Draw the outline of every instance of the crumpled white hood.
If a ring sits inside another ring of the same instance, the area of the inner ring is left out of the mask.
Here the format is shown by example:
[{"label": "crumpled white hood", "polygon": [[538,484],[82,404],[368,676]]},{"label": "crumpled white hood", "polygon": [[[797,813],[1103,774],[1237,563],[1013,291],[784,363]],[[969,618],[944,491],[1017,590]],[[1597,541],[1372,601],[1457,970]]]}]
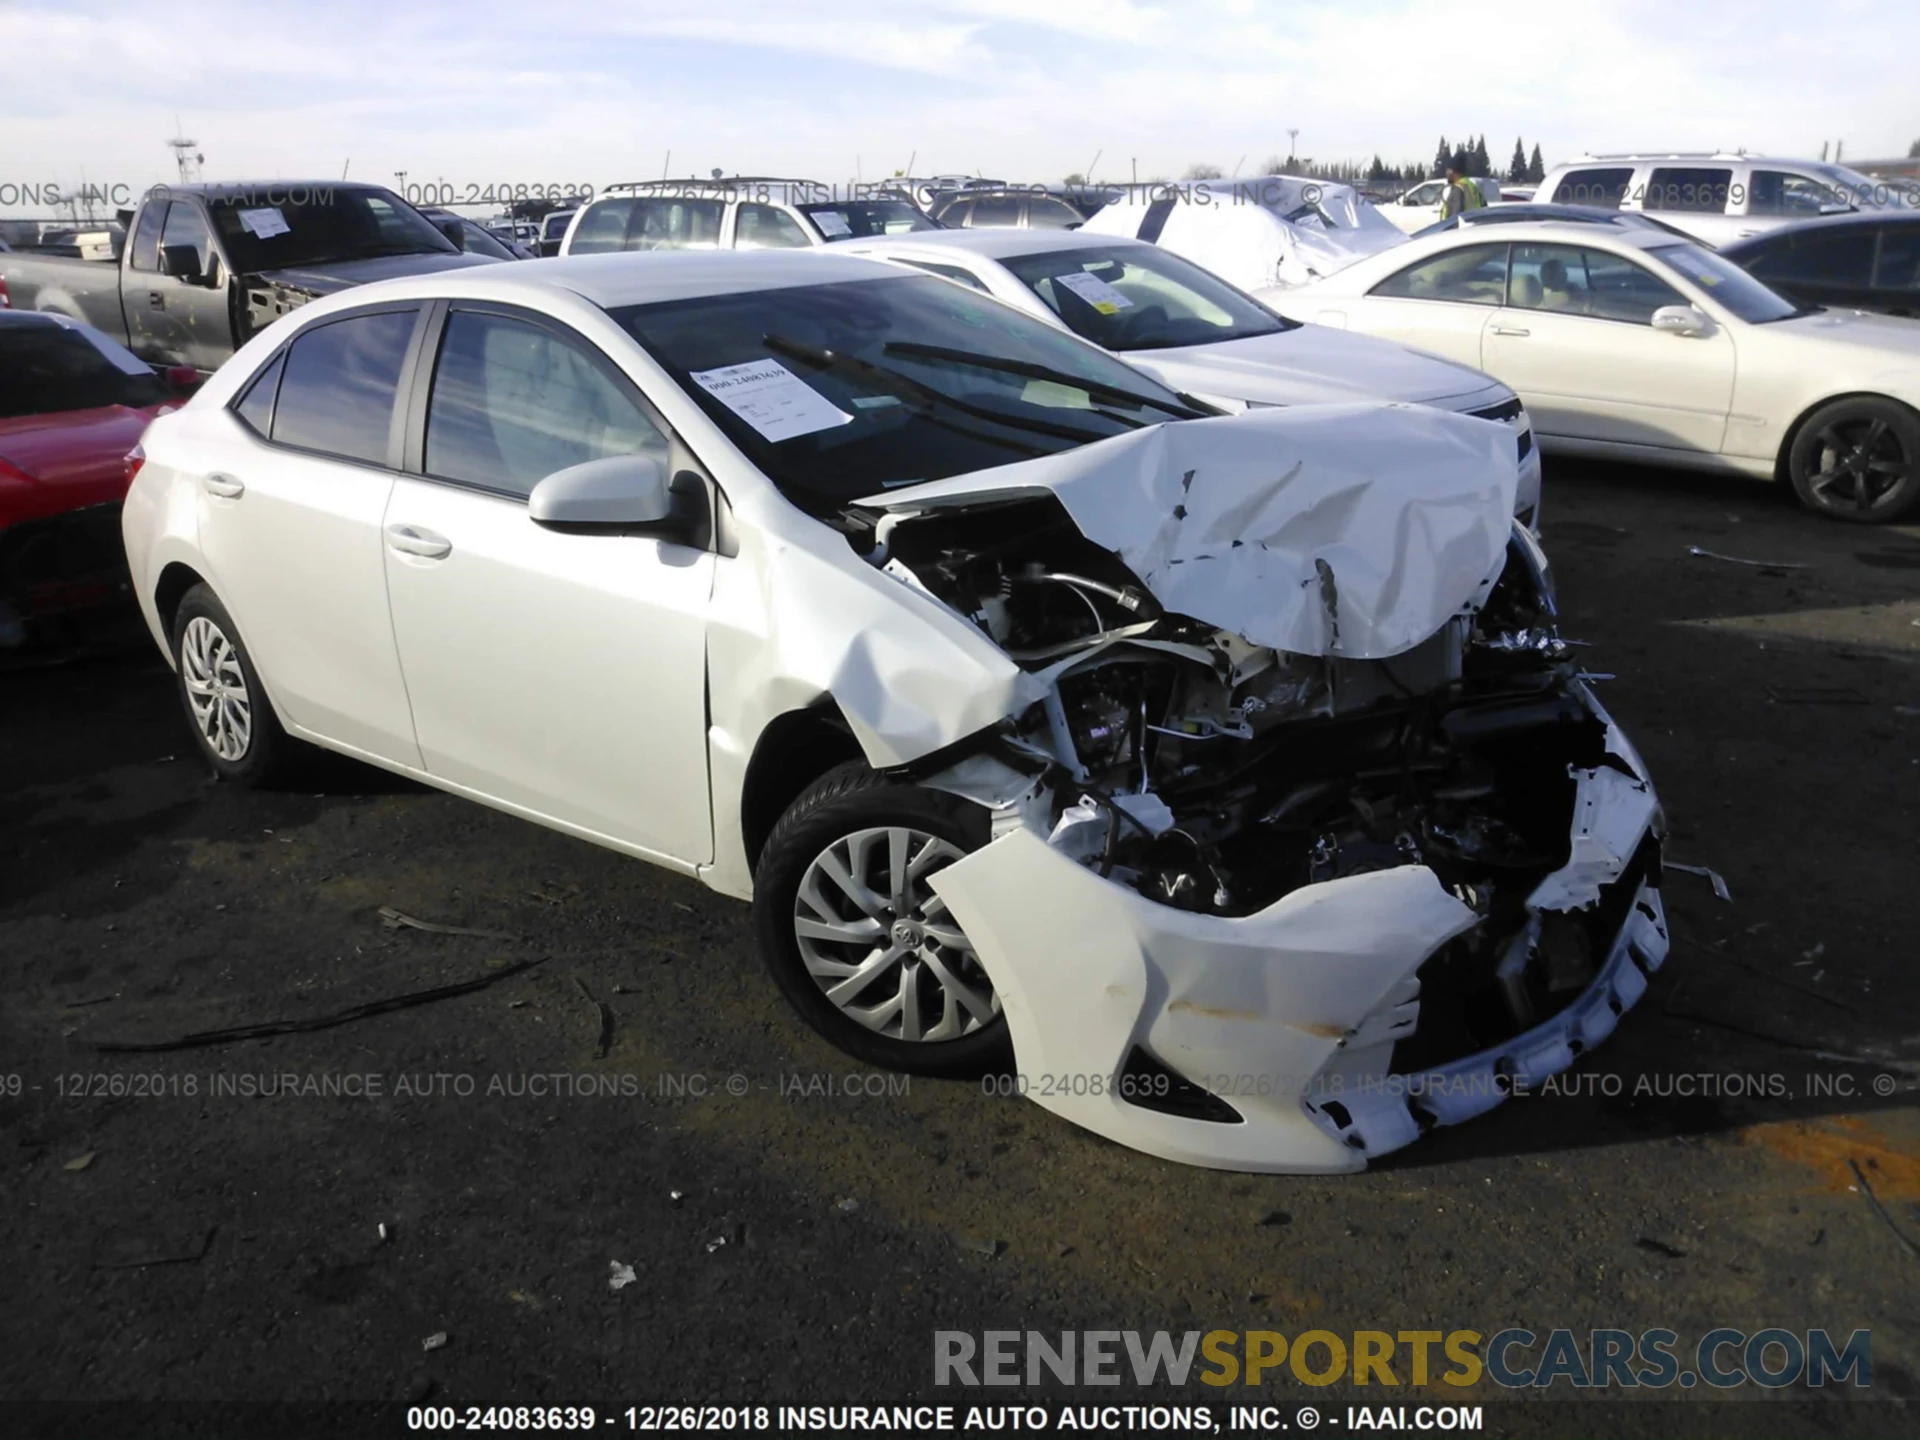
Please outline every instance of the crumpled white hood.
[{"label": "crumpled white hood", "polygon": [[1295,653],[1374,659],[1400,654],[1434,635],[1498,569],[1506,549],[1519,470],[1510,431],[1496,423],[1417,406],[1368,403],[1290,408],[1152,427],[1064,453],[867,498],[861,505],[897,511],[934,510],[991,496],[1050,491],[1088,538],[1115,551],[1167,610],[1231,631],[1253,643]]}]

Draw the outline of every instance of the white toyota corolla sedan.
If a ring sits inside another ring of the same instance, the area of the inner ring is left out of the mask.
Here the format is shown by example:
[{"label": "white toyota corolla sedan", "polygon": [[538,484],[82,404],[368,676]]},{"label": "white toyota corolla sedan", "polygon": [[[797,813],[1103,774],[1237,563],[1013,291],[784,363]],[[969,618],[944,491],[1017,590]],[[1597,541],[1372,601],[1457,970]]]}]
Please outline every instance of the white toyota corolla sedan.
[{"label": "white toyota corolla sedan", "polygon": [[882,239],[841,242],[844,251],[908,265],[981,291],[1097,344],[1172,387],[1228,410],[1369,399],[1401,400],[1501,421],[1513,431],[1521,470],[1515,514],[1538,529],[1541,469],[1525,411],[1511,389],[1475,369],[1367,336],[1286,318],[1278,291],[1270,308],[1167,248],[1123,236],[1010,228],[928,231]]},{"label": "white toyota corolla sedan", "polygon": [[686,874],[754,904],[757,939],[777,983],[811,1025],[865,1060],[941,1075],[1006,1066],[1038,1103],[1117,1141],[1192,1163],[1262,1170],[1343,1170],[1492,1105],[1606,1037],[1664,957],[1657,805],[1644,766],[1587,689],[1556,630],[1545,558],[1511,514],[1518,469],[1504,426],[1413,405],[1336,405],[1214,416],[1071,334],[944,281],[857,258],[771,253],[610,256],[530,262],[367,286],[302,307],[251,341],[183,408],[148,429],[123,515],[132,578],[203,755],[221,778],[267,784],[320,745]]},{"label": "white toyota corolla sedan", "polygon": [[1365,259],[1311,286],[1271,293],[1304,318],[1397,340],[1484,370],[1512,386],[1527,406],[1541,449],[1786,479],[1806,506],[1826,515],[1859,522],[1891,522],[1920,500],[1920,323],[1856,311],[1799,308],[1738,266],[1683,236],[1591,224],[1537,222],[1443,232]]}]

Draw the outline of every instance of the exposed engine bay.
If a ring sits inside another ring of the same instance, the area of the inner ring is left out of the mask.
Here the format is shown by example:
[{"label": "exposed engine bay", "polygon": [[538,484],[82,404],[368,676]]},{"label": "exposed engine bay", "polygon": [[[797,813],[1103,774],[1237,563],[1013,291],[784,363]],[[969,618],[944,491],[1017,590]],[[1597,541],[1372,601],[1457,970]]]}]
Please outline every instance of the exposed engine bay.
[{"label": "exposed engine bay", "polygon": [[[1028,779],[1016,802],[996,806],[996,834],[1016,824],[1042,835],[1056,851],[1157,904],[1215,917],[1246,917],[1313,883],[1421,864],[1480,919],[1422,966],[1423,1017],[1394,1053],[1396,1072],[1471,1053],[1527,1031],[1581,995],[1594,979],[1620,917],[1589,901],[1551,912],[1528,903],[1544,880],[1570,863],[1578,772],[1629,768],[1609,752],[1609,722],[1588,700],[1571,644],[1559,637],[1547,563],[1530,535],[1516,527],[1498,575],[1424,643],[1384,659],[1279,652],[1166,610],[1114,553],[1087,539],[1055,499],[1022,497],[962,509],[879,519],[869,560],[968,619],[1050,689],[1044,701],[981,738],[974,753]],[[1320,563],[1317,596],[1338,636],[1339,578]],[[950,753],[921,783],[973,793]]]}]

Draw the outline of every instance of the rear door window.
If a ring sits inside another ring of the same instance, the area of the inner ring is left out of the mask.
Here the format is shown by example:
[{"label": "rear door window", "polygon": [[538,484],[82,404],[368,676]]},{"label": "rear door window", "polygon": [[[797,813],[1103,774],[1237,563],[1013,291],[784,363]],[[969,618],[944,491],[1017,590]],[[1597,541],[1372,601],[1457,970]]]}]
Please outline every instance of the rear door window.
[{"label": "rear door window", "polygon": [[1865,286],[1870,283],[1875,261],[1875,235],[1871,227],[1851,227],[1826,233],[1795,233],[1773,248],[1763,261],[1751,268],[1751,273],[1762,279],[1776,279],[1826,285]]},{"label": "rear door window", "polygon": [[642,250],[716,247],[719,242],[726,202],[722,200],[673,197],[642,197],[636,201],[627,229],[625,248]]},{"label": "rear door window", "polygon": [[454,310],[446,324],[427,413],[425,468],[429,475],[524,498],[543,477],[570,466],[615,455],[652,454],[668,466],[668,439],[588,345],[529,322],[495,314]]},{"label": "rear door window", "polygon": [[760,203],[743,203],[739,206],[736,222],[735,247],[743,249],[771,248],[806,248],[812,243],[807,233],[796,219],[779,207]]},{"label": "rear door window", "polygon": [[1020,223],[1021,198],[1009,195],[977,196],[969,222],[970,227],[1014,227]]},{"label": "rear door window", "polygon": [[1083,220],[1079,213],[1064,202],[1050,198],[1035,198],[1029,201],[1028,220],[1029,228],[1068,229],[1081,225]]},{"label": "rear door window", "polygon": [[1555,203],[1581,205],[1612,209],[1618,209],[1633,179],[1633,167],[1594,167],[1571,170],[1562,176],[1550,198]]},{"label": "rear door window", "polygon": [[271,439],[275,442],[367,464],[386,465],[396,393],[417,313],[411,309],[358,315],[318,325],[301,335],[290,345],[272,417]]},{"label": "rear door window", "polygon": [[629,221],[635,202],[631,196],[593,202],[581,218],[568,248],[570,254],[604,253],[623,250]]},{"label": "rear door window", "polygon": [[1724,213],[1732,188],[1732,172],[1730,168],[1700,167],[1656,167],[1650,174],[1642,204],[1644,210],[1692,213]]},{"label": "rear door window", "polygon": [[1873,284],[1878,288],[1920,292],[1920,224],[1888,226],[1882,232]]},{"label": "rear door window", "polygon": [[1502,305],[1505,294],[1508,246],[1504,243],[1469,246],[1444,252],[1408,267],[1375,286],[1370,295],[1392,298],[1406,298],[1496,306]]}]

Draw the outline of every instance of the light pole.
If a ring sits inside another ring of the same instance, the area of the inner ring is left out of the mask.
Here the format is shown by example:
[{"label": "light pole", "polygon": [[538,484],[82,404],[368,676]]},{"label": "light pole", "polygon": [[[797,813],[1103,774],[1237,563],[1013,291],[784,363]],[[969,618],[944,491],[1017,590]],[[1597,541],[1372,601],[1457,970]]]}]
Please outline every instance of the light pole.
[{"label": "light pole", "polygon": [[1289,150],[1288,163],[1290,168],[1294,166],[1296,151],[1296,140],[1299,132],[1297,127],[1286,130],[1289,136]]}]

